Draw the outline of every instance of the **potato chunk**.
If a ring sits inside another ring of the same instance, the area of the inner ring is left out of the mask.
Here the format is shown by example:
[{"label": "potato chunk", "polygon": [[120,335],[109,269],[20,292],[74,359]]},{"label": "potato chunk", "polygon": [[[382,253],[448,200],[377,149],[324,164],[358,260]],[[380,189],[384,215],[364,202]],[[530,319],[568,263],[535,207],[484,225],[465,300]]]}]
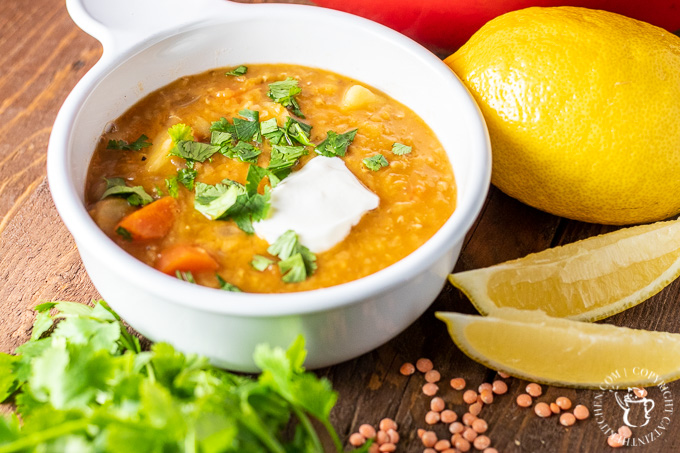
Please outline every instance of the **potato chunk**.
[{"label": "potato chunk", "polygon": [[341,104],[342,110],[348,110],[364,108],[370,105],[376,101],[377,97],[372,91],[360,85],[353,85],[344,94]]}]

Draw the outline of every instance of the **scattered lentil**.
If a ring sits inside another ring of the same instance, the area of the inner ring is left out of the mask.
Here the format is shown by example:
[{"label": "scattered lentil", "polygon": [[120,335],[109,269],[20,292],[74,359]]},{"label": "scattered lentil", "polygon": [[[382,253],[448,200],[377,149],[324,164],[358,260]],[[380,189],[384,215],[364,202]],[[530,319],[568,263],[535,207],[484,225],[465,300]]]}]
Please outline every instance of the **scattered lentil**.
[{"label": "scattered lentil", "polygon": [[607,442],[609,446],[613,448],[617,448],[621,447],[625,445],[625,440],[621,435],[617,433],[612,433],[608,438]]},{"label": "scattered lentil", "polygon": [[470,450],[471,446],[470,447],[470,442],[465,439],[461,437],[457,438],[454,444],[455,448],[462,452],[466,452]]},{"label": "scattered lentil", "polygon": [[548,404],[544,402],[540,402],[535,405],[534,409],[536,414],[540,417],[544,418],[549,417],[552,413]]},{"label": "scattered lentil", "polygon": [[471,425],[477,418],[476,416],[468,412],[469,413],[465,413],[462,418],[463,424],[467,426],[471,426]]},{"label": "scattered lentil", "polygon": [[357,447],[363,445],[366,441],[366,439],[362,434],[358,433],[352,433],[354,434],[350,435],[349,442],[351,445]]},{"label": "scattered lentil", "polygon": [[492,384],[488,383],[485,382],[485,383],[480,384],[478,388],[478,393],[480,393],[480,394],[485,390],[492,390]]},{"label": "scattered lentil", "polygon": [[473,442],[479,434],[476,431],[471,428],[466,428],[464,432],[462,434],[463,438],[469,441],[469,442]]},{"label": "scattered lentil", "polygon": [[362,424],[359,428],[359,433],[363,435],[366,439],[373,439],[375,438],[377,433],[374,427],[368,424]]},{"label": "scattered lentil", "polygon": [[423,453],[436,453],[436,450],[433,448],[425,448],[423,451]]},{"label": "scattered lentil", "polygon": [[385,431],[381,430],[377,432],[376,439],[376,444],[381,445],[390,441],[389,437]]},{"label": "scattered lentil", "polygon": [[411,375],[415,373],[416,368],[415,367],[412,363],[409,362],[405,362],[400,368],[400,373],[405,376]]},{"label": "scattered lentil", "polygon": [[443,410],[440,415],[440,418],[443,423],[447,423],[448,424],[452,423],[456,421],[458,417],[456,413],[457,412],[455,412],[451,410]]},{"label": "scattered lentil", "polygon": [[551,402],[549,406],[552,413],[555,414],[559,414],[561,411],[560,407],[555,402]]},{"label": "scattered lentil", "polygon": [[425,416],[425,422],[429,425],[433,425],[439,422],[440,420],[440,416],[439,412],[432,411],[428,411]]},{"label": "scattered lentil", "polygon": [[498,453],[497,449],[490,447],[483,450],[483,453]]},{"label": "scattered lentil", "polygon": [[571,408],[572,404],[571,400],[569,398],[565,397],[559,397],[556,399],[556,403],[559,408],[563,410],[567,410]]},{"label": "scattered lentil", "polygon": [[432,431],[426,431],[423,435],[421,439],[422,442],[425,447],[434,447],[438,439],[436,433]]},{"label": "scattered lentil", "polygon": [[450,448],[451,444],[449,440],[443,439],[438,441],[437,441],[434,447],[435,450],[440,452]]},{"label": "scattered lentil", "polygon": [[417,431],[417,433],[418,437],[422,439],[423,435],[423,434],[427,431],[421,428],[420,427]]},{"label": "scattered lentil", "polygon": [[517,396],[516,401],[517,405],[521,407],[529,407],[531,406],[533,401],[532,400],[531,396],[525,393],[524,393]]},{"label": "scattered lentil", "polygon": [[491,389],[485,389],[481,392],[480,396],[481,400],[483,403],[488,405],[493,403],[493,393]]},{"label": "scattered lentil", "polygon": [[577,405],[574,409],[573,413],[574,415],[577,420],[584,420],[588,418],[589,416],[589,411],[587,407],[583,405]]},{"label": "scattered lentil", "polygon": [[631,437],[632,436],[632,432],[630,428],[628,426],[624,425],[618,429],[618,434],[622,436],[623,438],[627,439]]},{"label": "scattered lentil", "polygon": [[497,380],[493,382],[492,386],[492,390],[494,394],[500,395],[504,394],[508,391],[508,387],[506,383],[505,382],[500,380]]},{"label": "scattered lentil", "polygon": [[574,415],[571,413],[567,412],[560,414],[560,420],[559,418],[560,423],[564,426],[570,426],[574,425],[576,419]]},{"label": "scattered lentil", "polygon": [[376,442],[369,447],[368,453],[379,453],[379,446]]},{"label": "scattered lentil", "polygon": [[510,375],[504,372],[500,371],[498,371],[498,375],[502,378],[509,378],[510,376]]},{"label": "scattered lentil", "polygon": [[392,443],[388,442],[383,444],[379,446],[379,452],[383,452],[387,453],[394,452],[396,449],[396,445]]},{"label": "scattered lentil", "polygon": [[472,404],[469,407],[469,411],[472,415],[476,416],[480,414],[483,406],[482,403],[477,402]]},{"label": "scattered lentil", "polygon": [[465,379],[461,378],[453,378],[455,379],[451,379],[450,383],[451,387],[455,390],[462,390],[466,387],[466,383]]},{"label": "scattered lentil", "polygon": [[400,437],[397,431],[393,429],[389,429],[387,432],[387,434],[391,443],[396,444],[399,442],[400,438]]},{"label": "scattered lentil", "polygon": [[462,423],[458,422],[454,422],[449,425],[449,431],[453,434],[459,434],[463,432],[465,428],[465,427]]},{"label": "scattered lentil", "polygon": [[390,429],[392,429],[397,430],[398,428],[396,423],[393,419],[389,418],[384,418],[380,421],[379,425],[379,429],[386,432]]},{"label": "scattered lentil", "polygon": [[431,400],[430,405],[430,407],[432,411],[438,412],[442,412],[445,408],[445,404],[444,400],[440,397],[435,397]]},{"label": "scattered lentil", "polygon": [[644,388],[635,388],[634,387],[633,392],[637,397],[642,398],[646,397],[648,393],[648,391]]},{"label": "scattered lentil", "polygon": [[477,394],[478,393],[473,390],[468,390],[464,392],[463,397],[463,401],[468,404],[472,404],[476,402],[477,402]]},{"label": "scattered lentil", "polygon": [[427,383],[423,385],[422,390],[424,394],[428,396],[432,396],[436,395],[439,389],[439,387],[434,383]]},{"label": "scattered lentil", "polygon": [[484,450],[489,447],[491,443],[490,438],[484,435],[480,435],[474,440],[473,444],[476,450]]},{"label": "scattered lentil", "polygon": [[527,393],[532,397],[536,398],[542,395],[542,389],[539,384],[535,383],[529,383],[526,387],[526,393]]},{"label": "scattered lentil", "polygon": [[471,426],[474,431],[480,434],[486,432],[488,428],[488,423],[484,420],[479,418],[474,421],[473,422]]},{"label": "scattered lentil", "polygon": [[426,358],[421,358],[419,359],[418,359],[415,365],[419,372],[426,373],[433,369],[433,364],[431,360]]},{"label": "scattered lentil", "polygon": [[432,369],[432,370],[426,372],[425,375],[425,380],[428,382],[435,383],[440,381],[441,377],[440,372],[436,370]]}]

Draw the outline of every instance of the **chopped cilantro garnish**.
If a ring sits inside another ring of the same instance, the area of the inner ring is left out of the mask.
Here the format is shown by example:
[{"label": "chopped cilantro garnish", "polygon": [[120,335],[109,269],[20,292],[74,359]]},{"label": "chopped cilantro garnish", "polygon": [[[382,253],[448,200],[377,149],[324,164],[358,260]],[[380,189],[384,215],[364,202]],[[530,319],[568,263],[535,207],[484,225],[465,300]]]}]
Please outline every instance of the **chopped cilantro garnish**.
[{"label": "chopped cilantro garnish", "polygon": [[270,172],[278,178],[281,179],[285,178],[291,171],[291,167],[295,165],[300,157],[308,154],[307,148],[300,146],[272,145],[270,161],[267,168]]},{"label": "chopped cilantro garnish", "polygon": [[300,243],[297,235],[293,230],[289,230],[284,233],[272,244],[268,247],[267,252],[273,255],[278,256],[280,260],[278,264],[280,270],[283,276],[282,278],[284,282],[289,283],[299,282],[305,280],[308,276],[312,275],[316,268],[316,255]]},{"label": "chopped cilantro garnish", "polygon": [[338,156],[343,157],[346,153],[347,149],[354,139],[358,129],[356,129],[349,131],[342,134],[338,134],[333,131],[328,131],[326,139],[316,146],[315,151],[319,154],[328,157]]},{"label": "chopped cilantro garnish", "polygon": [[411,153],[412,149],[412,147],[399,143],[394,143],[392,147],[392,153],[396,155],[402,155]]},{"label": "chopped cilantro garnish", "polygon": [[377,171],[384,167],[388,166],[389,164],[385,157],[379,153],[377,154],[363,159],[363,164],[369,169],[373,171]]},{"label": "chopped cilantro garnish", "polygon": [[223,147],[221,146],[229,146],[233,145],[233,135],[229,132],[219,131],[215,130],[217,131],[212,131],[211,136],[211,145]]},{"label": "chopped cilantro garnish", "polygon": [[210,131],[213,132],[217,131],[218,132],[227,132],[233,135],[236,133],[234,126],[225,118],[223,117],[219,120],[211,123]]},{"label": "chopped cilantro garnish", "polygon": [[241,292],[243,291],[236,286],[224,280],[220,275],[216,274],[217,279],[220,286],[220,289],[231,292]]},{"label": "chopped cilantro garnish", "polygon": [[263,176],[260,170],[251,170],[258,167],[250,165],[247,186],[245,187],[237,182],[226,179],[214,186],[198,182],[196,184],[194,205],[197,210],[213,220],[230,218],[234,220],[239,228],[249,234],[254,233],[252,222],[264,219],[269,208],[270,191],[266,188],[264,194],[257,193],[257,186]]},{"label": "chopped cilantro garnish", "polygon": [[189,190],[194,190],[194,182],[197,176],[197,170],[190,168],[183,168],[178,171],[177,177],[177,181],[181,183]]},{"label": "chopped cilantro garnish", "polygon": [[148,137],[142,134],[138,139],[131,143],[129,143],[123,140],[109,140],[107,145],[107,149],[116,150],[131,150],[138,151],[144,148],[152,145],[152,143],[148,141]]},{"label": "chopped cilantro garnish", "polygon": [[110,178],[112,179],[103,178],[106,182],[106,189],[101,198],[103,199],[109,196],[120,196],[127,199],[128,203],[133,206],[144,205],[152,202],[153,198],[147,193],[142,186],[137,186],[131,187],[127,186],[123,178]]},{"label": "chopped cilantro garnish", "polygon": [[185,281],[189,283],[195,284],[196,283],[194,278],[191,272],[189,271],[184,271],[176,270],[175,275],[179,280]]},{"label": "chopped cilantro garnish", "polygon": [[178,123],[169,128],[168,131],[173,143],[175,144],[181,141],[194,141],[193,130],[190,126],[182,123]]},{"label": "chopped cilantro garnish", "polygon": [[241,141],[237,145],[232,148],[232,152],[233,156],[227,156],[230,157],[236,157],[243,162],[256,163],[258,158],[262,151],[258,148],[246,142]]},{"label": "chopped cilantro garnish", "polygon": [[255,255],[254,254],[253,259],[251,262],[252,267],[259,271],[263,271],[267,269],[270,265],[274,263],[274,261],[266,257],[259,255]]},{"label": "chopped cilantro garnish", "polygon": [[296,96],[301,93],[301,89],[298,84],[298,80],[288,76],[287,80],[275,82],[269,84],[269,90],[267,94],[273,101],[282,105],[291,111],[300,118],[305,118],[305,117],[300,110],[300,107],[295,97]]},{"label": "chopped cilantro garnish", "polygon": [[120,226],[116,229],[116,233],[121,236],[124,240],[128,241],[132,241],[132,236],[128,230],[121,226]]},{"label": "chopped cilantro garnish", "polygon": [[234,69],[225,73],[226,76],[239,76],[244,75],[246,74],[248,69],[246,66],[242,65]]},{"label": "chopped cilantro garnish", "polygon": [[[297,142],[301,145],[310,146],[314,146],[309,139],[312,126],[305,123],[299,121],[291,117],[288,117],[284,126],[286,137],[291,138]],[[288,139],[289,144],[293,143]]]},{"label": "chopped cilantro garnish", "polygon": [[209,158],[219,150],[219,147],[210,144],[192,141],[187,141],[183,140],[176,143],[175,147],[171,150],[170,155],[175,155],[190,161],[203,162]]},{"label": "chopped cilantro garnish", "polygon": [[166,185],[169,195],[173,197],[174,198],[178,198],[179,195],[178,178],[179,177],[175,176],[174,177],[166,179],[165,180]]},{"label": "chopped cilantro garnish", "polygon": [[233,118],[233,125],[235,130],[235,134],[238,140],[247,141],[256,141],[260,142],[261,140],[259,117],[259,112],[251,110],[245,109],[238,112],[244,118]]}]

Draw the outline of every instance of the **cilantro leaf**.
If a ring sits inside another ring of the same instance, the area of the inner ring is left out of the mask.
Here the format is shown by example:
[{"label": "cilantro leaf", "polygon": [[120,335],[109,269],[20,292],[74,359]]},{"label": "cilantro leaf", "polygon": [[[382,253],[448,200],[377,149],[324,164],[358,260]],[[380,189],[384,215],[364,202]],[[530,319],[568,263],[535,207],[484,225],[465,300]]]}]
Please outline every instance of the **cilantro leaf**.
[{"label": "cilantro leaf", "polygon": [[182,123],[178,123],[169,128],[168,131],[173,143],[175,144],[181,141],[191,141],[195,140],[193,133],[193,129],[189,126]]},{"label": "cilantro leaf", "polygon": [[401,155],[408,154],[412,152],[412,147],[400,143],[394,142],[392,148],[392,153],[396,155]]},{"label": "cilantro leaf", "polygon": [[319,154],[328,157],[332,157],[337,156],[342,157],[346,154],[347,149],[354,139],[358,129],[353,130],[349,131],[342,134],[338,134],[333,131],[328,131],[326,139],[316,146],[315,151]]},{"label": "cilantro leaf", "polygon": [[291,77],[289,77],[283,81],[274,82],[268,85],[269,89],[267,96],[271,98],[274,102],[278,103],[290,110],[296,115],[301,118],[305,118],[305,117],[300,110],[300,107],[295,97],[302,91],[298,84],[298,80]]},{"label": "cilantro leaf", "polygon": [[243,162],[256,163],[258,158],[262,151],[258,148],[246,142],[241,141],[237,145],[232,148],[232,155],[227,157],[236,157]]},{"label": "cilantro leaf", "polygon": [[189,283],[195,284],[196,283],[194,279],[193,274],[189,271],[184,271],[176,270],[175,275],[177,279],[188,282]]},{"label": "cilantro leaf", "polygon": [[250,165],[248,171],[246,178],[246,191],[249,195],[253,195],[257,192],[259,185],[263,178],[269,175],[267,169],[254,165]]},{"label": "cilantro leaf", "polygon": [[133,240],[131,233],[128,230],[121,226],[119,226],[116,230],[115,232],[119,235],[125,240],[129,242]]},{"label": "cilantro leaf", "polygon": [[272,244],[268,247],[267,252],[273,255],[278,256],[280,260],[278,264],[280,270],[283,276],[283,281],[289,283],[303,281],[316,270],[316,255],[300,243],[297,235],[293,230],[289,230],[284,233]]},{"label": "cilantro leaf", "polygon": [[236,203],[237,197],[241,194],[245,193],[245,188],[239,184],[229,180],[224,180],[222,184],[210,185],[196,181],[195,190],[194,208],[212,220],[223,218],[229,209]]},{"label": "cilantro leaf", "polygon": [[166,179],[165,180],[166,185],[169,195],[173,197],[174,198],[178,198],[179,195],[178,178],[179,177],[175,176],[174,177]]},{"label": "cilantro leaf", "polygon": [[235,128],[226,118],[222,117],[219,120],[211,123],[210,132],[225,132],[229,133],[233,136],[237,135],[236,134]]},{"label": "cilantro leaf", "polygon": [[289,144],[293,145],[291,139],[304,146],[315,146],[310,140],[310,134],[312,126],[297,120],[291,117],[288,117],[284,126],[285,133]]},{"label": "cilantro leaf", "polygon": [[255,255],[254,254],[253,259],[251,262],[252,267],[259,271],[263,271],[267,269],[270,265],[274,263],[274,261],[266,257],[259,255]]},{"label": "cilantro leaf", "polygon": [[127,186],[123,178],[110,178],[112,179],[103,178],[106,182],[106,189],[102,195],[101,199],[111,196],[120,196],[127,199],[128,203],[133,206],[144,205],[152,202],[153,198],[147,193],[142,186],[135,186],[133,187]]},{"label": "cilantro leaf", "polygon": [[272,145],[271,150],[270,161],[267,168],[269,171],[280,179],[285,178],[290,172],[292,167],[297,163],[299,158],[309,153],[306,148],[302,146]]},{"label": "cilantro leaf", "polygon": [[185,159],[189,161],[203,162],[209,158],[219,150],[219,147],[210,144],[186,140],[177,141],[174,147],[170,152],[170,155],[174,155]]},{"label": "cilantro leaf", "polygon": [[189,190],[194,190],[194,182],[197,176],[197,171],[191,168],[184,168],[179,170],[177,176],[175,180],[181,183]]},{"label": "cilantro leaf", "polygon": [[129,143],[123,140],[109,140],[107,145],[107,149],[116,150],[131,150],[138,151],[146,147],[152,146],[152,143],[148,141],[148,137],[146,135],[142,134],[138,139],[131,143]]},{"label": "cilantro leaf", "polygon": [[248,68],[244,65],[240,65],[234,69],[225,73],[226,76],[238,76],[245,75],[247,72]]},{"label": "cilantro leaf", "polygon": [[233,125],[236,137],[240,140],[245,141],[261,141],[260,125],[259,120],[259,112],[247,109],[245,109],[238,112],[244,118],[233,118]]},{"label": "cilantro leaf", "polygon": [[373,171],[377,171],[384,167],[389,166],[389,162],[386,159],[382,154],[379,153],[372,156],[363,159],[362,161],[365,166],[369,169]]},{"label": "cilantro leaf", "polygon": [[243,292],[238,287],[224,280],[220,275],[216,275],[218,282],[220,286],[220,289],[231,292]]}]

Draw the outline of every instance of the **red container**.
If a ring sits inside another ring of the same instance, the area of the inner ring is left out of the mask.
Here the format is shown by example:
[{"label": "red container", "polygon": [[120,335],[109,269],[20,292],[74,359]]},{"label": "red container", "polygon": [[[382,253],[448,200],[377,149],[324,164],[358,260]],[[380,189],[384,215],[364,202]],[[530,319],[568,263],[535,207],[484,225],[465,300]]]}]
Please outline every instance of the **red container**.
[{"label": "red container", "polygon": [[611,11],[656,25],[672,32],[680,30],[680,0],[574,0],[570,1],[544,0],[312,0],[319,5],[351,13],[371,19],[403,33],[421,43],[442,56],[450,54],[467,41],[472,34],[488,21],[507,12],[532,6],[578,6]]}]

